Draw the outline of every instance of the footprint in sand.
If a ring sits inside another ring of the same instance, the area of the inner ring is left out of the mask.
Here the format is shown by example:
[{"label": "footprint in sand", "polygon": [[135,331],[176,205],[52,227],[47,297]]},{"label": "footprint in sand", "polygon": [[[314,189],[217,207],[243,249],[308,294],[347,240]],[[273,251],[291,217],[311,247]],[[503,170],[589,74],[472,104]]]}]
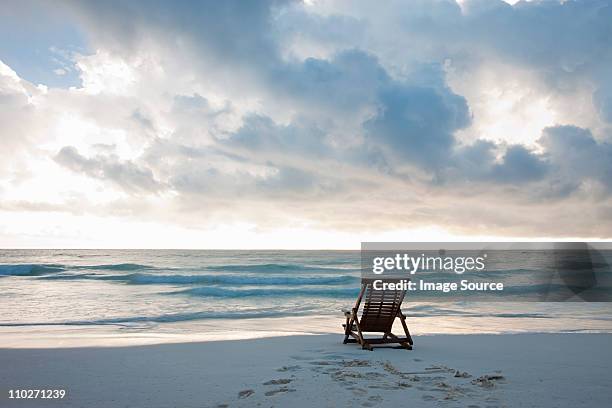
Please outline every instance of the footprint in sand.
[{"label": "footprint in sand", "polygon": [[301,369],[301,366],[297,365],[293,365],[291,366],[284,366],[276,370],[276,371],[281,372],[296,371]]},{"label": "footprint in sand", "polygon": [[348,387],[345,389],[352,391],[356,394],[362,396],[367,394],[369,392],[365,389],[356,387]]},{"label": "footprint in sand", "polygon": [[425,395],[421,398],[425,401],[432,401],[436,400],[436,397],[431,395]]},{"label": "footprint in sand", "polygon": [[282,385],[287,384],[293,381],[292,379],[280,379],[276,380],[271,380],[263,383],[263,385]]},{"label": "footprint in sand", "polygon": [[365,375],[368,379],[372,379],[383,378],[387,376],[383,373],[378,372],[374,371],[369,371],[365,373]]},{"label": "footprint in sand", "polygon": [[331,365],[333,364],[327,361],[314,361],[309,363],[309,364],[314,365],[321,365],[319,366],[327,365]]},{"label": "footprint in sand", "polygon": [[254,394],[255,392],[255,391],[251,389],[247,389],[239,392],[238,395],[239,398],[242,399],[246,398]]},{"label": "footprint in sand", "polygon": [[384,370],[391,374],[398,375],[402,374],[390,363],[388,362],[383,362],[382,365]]},{"label": "footprint in sand", "polygon": [[472,377],[469,373],[465,372],[461,372],[460,370],[456,370],[454,376],[456,378],[470,378]]},{"label": "footprint in sand", "polygon": [[383,384],[380,385],[370,385],[367,387],[372,389],[389,390],[397,390],[401,388],[395,385]]},{"label": "footprint in sand", "polygon": [[347,360],[349,361],[344,360],[339,363],[344,367],[368,367],[371,365],[369,361],[365,360]]},{"label": "footprint in sand", "polygon": [[368,398],[368,401],[362,403],[361,405],[365,407],[373,407],[379,403],[383,401],[383,399],[381,396],[377,395],[376,395]]},{"label": "footprint in sand", "polygon": [[365,377],[361,373],[357,372],[349,371],[336,371],[331,373],[330,374],[333,380],[338,381],[353,381],[356,379],[360,379]]},{"label": "footprint in sand", "polygon": [[264,394],[266,396],[273,396],[280,393],[293,392],[297,391],[295,390],[297,389],[291,389],[287,387],[281,387],[281,388],[274,390],[269,391]]},{"label": "footprint in sand", "polygon": [[412,386],[411,384],[404,382],[400,381],[399,383],[398,381],[398,387],[401,388],[411,388]]},{"label": "footprint in sand", "polygon": [[479,386],[483,388],[493,388],[495,387],[497,382],[499,381],[503,381],[505,379],[504,376],[497,374],[493,375],[484,375],[476,379],[471,381],[471,384]]}]

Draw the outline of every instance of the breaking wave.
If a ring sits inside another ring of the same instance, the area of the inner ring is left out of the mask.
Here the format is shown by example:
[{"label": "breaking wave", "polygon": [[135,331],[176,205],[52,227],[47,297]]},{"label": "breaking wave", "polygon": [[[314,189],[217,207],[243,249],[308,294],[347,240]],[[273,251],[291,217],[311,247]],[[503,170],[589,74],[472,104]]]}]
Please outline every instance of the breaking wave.
[{"label": "breaking wave", "polygon": [[229,289],[217,287],[199,287],[173,292],[169,292],[166,294],[175,295],[185,295],[201,297],[230,298],[257,297],[266,297],[270,298],[279,297],[287,297],[304,296],[316,298],[324,297],[331,298],[355,298],[359,292],[359,288],[306,288],[284,289],[257,288],[255,289]]},{"label": "breaking wave", "polygon": [[55,280],[99,280],[123,282],[127,284],[170,284],[174,285],[191,284],[218,284],[243,285],[339,285],[359,282],[359,277],[347,275],[335,276],[306,277],[294,276],[275,276],[211,275],[171,275],[151,274],[133,273],[135,274],[119,275],[85,274],[44,276],[40,279]]},{"label": "breaking wave", "polygon": [[61,272],[65,271],[62,265],[52,264],[2,264],[0,267],[0,276],[39,276],[48,274]]}]

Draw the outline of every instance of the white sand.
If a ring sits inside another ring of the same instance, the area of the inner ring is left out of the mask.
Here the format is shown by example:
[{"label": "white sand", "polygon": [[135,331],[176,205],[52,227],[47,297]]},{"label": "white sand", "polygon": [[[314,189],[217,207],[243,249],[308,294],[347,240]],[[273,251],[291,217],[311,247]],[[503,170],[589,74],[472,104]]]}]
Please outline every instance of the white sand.
[{"label": "white sand", "polygon": [[[510,335],[445,335],[416,337],[415,350],[377,349],[373,352],[363,351],[354,345],[341,345],[341,335],[280,337],[248,340],[121,347],[38,349],[0,349],[0,407],[44,406],[105,407],[203,407],[220,405],[254,407],[410,406],[547,407],[607,407],[612,398],[610,375],[612,367],[612,334],[515,334]],[[7,399],[8,388],[44,388],[67,388],[69,397],[63,401],[20,401]],[[477,381],[483,375],[504,376],[492,381]],[[468,373],[471,377],[455,377],[456,370]]]}]

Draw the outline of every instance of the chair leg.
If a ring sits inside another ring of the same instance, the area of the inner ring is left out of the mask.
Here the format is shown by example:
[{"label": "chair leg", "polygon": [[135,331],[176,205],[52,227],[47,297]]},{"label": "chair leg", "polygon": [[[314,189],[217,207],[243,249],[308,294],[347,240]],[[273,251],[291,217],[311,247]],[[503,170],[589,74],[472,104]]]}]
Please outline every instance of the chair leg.
[{"label": "chair leg", "polygon": [[411,336],[409,331],[405,320],[405,315],[404,317],[403,313],[399,312],[399,314],[400,320],[404,330],[405,334],[408,339],[408,343],[411,345],[413,345],[414,344]]},{"label": "chair leg", "polygon": [[343,344],[347,344],[350,334],[353,322],[352,319],[347,316],[346,321],[345,332],[345,336],[343,342]]},{"label": "chair leg", "polygon": [[362,349],[364,350],[373,351],[373,347],[368,343],[364,341],[362,345]]},{"label": "chair leg", "polygon": [[362,347],[362,349],[366,350],[373,351],[373,347],[368,343],[366,341],[363,336],[363,334],[361,330],[361,326],[359,320],[356,315],[355,317],[354,315],[354,322],[356,326],[358,334],[358,340]]},{"label": "chair leg", "polygon": [[392,333],[389,333],[389,336],[393,339],[397,341],[401,346],[408,350],[412,350],[412,345],[411,345],[407,342],[401,341],[397,336]]}]

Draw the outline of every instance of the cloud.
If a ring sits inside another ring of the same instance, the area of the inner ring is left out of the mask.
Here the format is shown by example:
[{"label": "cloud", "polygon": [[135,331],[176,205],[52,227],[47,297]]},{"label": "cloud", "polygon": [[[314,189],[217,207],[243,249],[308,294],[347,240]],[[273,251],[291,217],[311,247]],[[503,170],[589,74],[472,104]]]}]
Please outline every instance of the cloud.
[{"label": "cloud", "polygon": [[464,98],[446,89],[439,91],[430,87],[397,85],[381,91],[379,108],[375,116],[364,123],[368,142],[388,148],[392,156],[396,155],[400,160],[405,159],[416,163],[427,168],[436,168],[442,166],[448,161],[451,151],[455,144],[454,132],[466,126],[470,123],[469,109]]},{"label": "cloud", "polygon": [[254,152],[272,153],[313,157],[319,157],[326,156],[334,148],[326,143],[326,132],[306,120],[300,121],[299,119],[285,126],[279,125],[269,118],[264,116],[255,115],[244,118],[244,123],[237,131],[229,135],[228,139],[220,140],[223,144]]},{"label": "cloud", "polygon": [[598,142],[588,129],[584,129],[573,126],[557,126],[544,129],[543,134],[539,141],[540,145],[545,148],[546,153],[549,158],[555,177],[564,179],[577,185],[595,181],[605,186],[608,192],[612,192],[612,144],[604,141]]},{"label": "cloud", "polygon": [[55,158],[56,162],[74,171],[83,173],[91,177],[115,183],[131,193],[150,192],[155,192],[161,189],[162,185],[155,178],[151,169],[141,167],[129,161],[122,161],[114,156],[103,156],[99,155],[92,158],[87,158],[83,156],[72,146],[66,146],[59,151]]},{"label": "cloud", "polygon": [[279,57],[272,26],[273,13],[275,8],[280,6],[285,2],[276,0],[245,3],[235,0],[221,2],[211,1],[191,1],[178,4],[170,4],[164,1],[142,2],[129,2],[112,1],[102,3],[94,1],[80,1],[70,2],[69,7],[83,26],[87,27],[88,33],[95,44],[125,56],[138,54],[144,44],[150,45],[154,42],[168,46],[185,53],[194,53],[190,63],[211,71],[237,70],[244,74],[260,75],[276,64]]},{"label": "cloud", "polygon": [[612,80],[611,82],[603,85],[594,92],[593,96],[593,100],[599,114],[602,119],[608,123],[612,123]]},{"label": "cloud", "polygon": [[290,63],[282,63],[271,72],[270,86],[277,91],[280,95],[289,96],[299,104],[318,105],[325,109],[331,109],[337,111],[357,110],[372,103],[378,90],[390,80],[389,76],[374,56],[356,49],[339,51],[328,59],[314,58],[307,58],[302,61]]},{"label": "cloud", "polygon": [[541,179],[547,171],[547,165],[537,156],[524,147],[519,145],[508,147],[504,155],[501,163],[494,166],[492,173],[494,178],[502,182],[521,182],[537,180]]},{"label": "cloud", "polygon": [[[63,3],[59,13],[86,34],[89,50],[73,56],[81,85],[71,89],[36,87],[5,64],[0,65],[1,142],[0,191],[4,211],[66,212],[100,216],[102,209],[129,222],[152,221],[204,229],[235,222],[278,230],[298,225],[350,232],[358,239],[364,231],[438,228],[460,233],[511,236],[612,236],[612,187],[609,71],[612,65],[607,2],[520,2],[513,6],[500,1],[435,1],[392,2],[383,9],[369,2],[315,2],[312,6],[296,2],[187,2],[177,5],[164,2],[78,2]],[[42,192],[41,185],[57,191],[53,203]],[[88,203],[74,209],[84,197]]]}]

